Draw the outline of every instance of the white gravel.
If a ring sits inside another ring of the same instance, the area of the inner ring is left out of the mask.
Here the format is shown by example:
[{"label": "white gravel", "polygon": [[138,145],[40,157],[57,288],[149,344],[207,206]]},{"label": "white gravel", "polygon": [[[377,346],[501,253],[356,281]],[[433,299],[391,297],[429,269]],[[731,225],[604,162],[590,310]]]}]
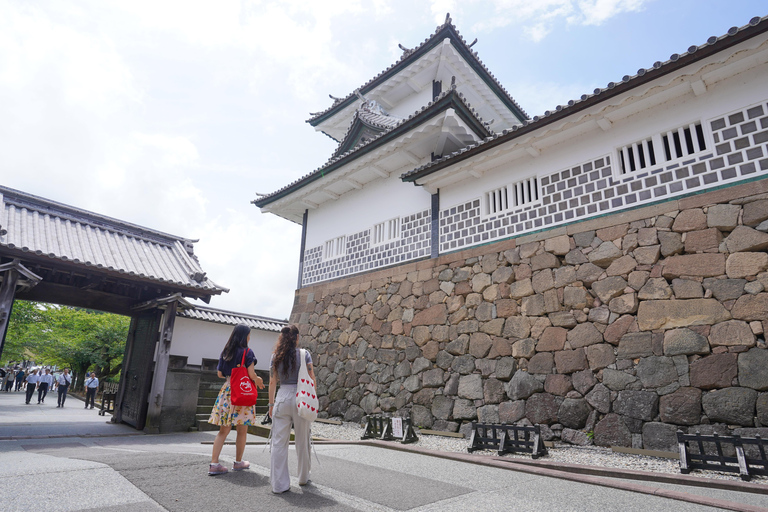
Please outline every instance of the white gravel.
[{"label": "white gravel", "polygon": [[[605,448],[593,446],[581,447],[557,442],[553,448],[548,448],[548,454],[539,460],[591,466],[614,468],[662,473],[679,474],[679,460],[614,452],[609,448]],[[335,425],[317,421],[312,424],[312,436],[332,440],[360,440],[365,429],[356,423],[346,423]],[[425,434],[417,432],[420,441],[409,445],[436,451],[467,453],[468,439]],[[737,474],[696,470],[689,475],[703,478],[742,481]],[[768,485],[768,478],[756,476],[750,482]],[[530,455],[520,454],[507,454],[501,457],[530,459]],[[494,451],[477,451],[476,454],[495,455]]]}]

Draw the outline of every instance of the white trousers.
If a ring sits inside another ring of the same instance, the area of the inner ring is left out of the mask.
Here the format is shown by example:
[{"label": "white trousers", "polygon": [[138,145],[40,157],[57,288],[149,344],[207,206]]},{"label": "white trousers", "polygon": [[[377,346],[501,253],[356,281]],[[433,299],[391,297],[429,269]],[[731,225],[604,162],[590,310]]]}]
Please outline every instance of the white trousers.
[{"label": "white trousers", "polygon": [[288,456],[291,425],[293,424],[295,436],[295,445],[298,461],[298,476],[300,485],[306,483],[310,478],[311,454],[310,437],[311,423],[299,416],[295,403],[296,385],[284,385],[279,388],[273,409],[270,480],[273,492],[278,493],[286,491],[290,488],[290,476],[288,466]]}]

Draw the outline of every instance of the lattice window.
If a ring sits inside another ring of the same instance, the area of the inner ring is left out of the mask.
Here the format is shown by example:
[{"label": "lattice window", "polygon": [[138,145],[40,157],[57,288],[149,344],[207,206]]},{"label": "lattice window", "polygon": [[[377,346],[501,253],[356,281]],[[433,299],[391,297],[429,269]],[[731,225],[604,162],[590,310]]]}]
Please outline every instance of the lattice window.
[{"label": "lattice window", "polygon": [[701,122],[697,122],[681,126],[675,129],[658,133],[652,136],[622,147],[618,151],[621,173],[625,174],[653,167],[659,164],[671,162],[698,153],[707,149],[706,142]]},{"label": "lattice window", "polygon": [[337,258],[346,255],[346,236],[341,236],[327,241],[324,243],[323,258],[325,260]]},{"label": "lattice window", "polygon": [[400,238],[400,219],[399,217],[374,225],[372,232],[372,245],[378,245],[383,244]]},{"label": "lattice window", "polygon": [[490,191],[486,192],[485,199],[485,211],[486,215],[492,215],[536,202],[539,200],[538,179],[534,177],[519,182]]}]

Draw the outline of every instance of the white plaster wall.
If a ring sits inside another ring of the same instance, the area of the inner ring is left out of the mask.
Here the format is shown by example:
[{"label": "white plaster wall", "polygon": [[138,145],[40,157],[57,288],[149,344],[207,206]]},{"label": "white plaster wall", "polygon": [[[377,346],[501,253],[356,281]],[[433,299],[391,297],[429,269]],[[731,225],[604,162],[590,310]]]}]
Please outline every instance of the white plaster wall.
[{"label": "white plaster wall", "polygon": [[388,110],[391,115],[402,118],[406,118],[428,104],[432,99],[432,83],[430,82],[422,91],[410,95],[400,101],[399,104]]},{"label": "white plaster wall", "polygon": [[399,170],[387,178],[374,181],[357,190],[342,195],[339,199],[325,203],[319,209],[309,210],[307,221],[306,249],[322,245],[326,241],[342,235],[350,235],[371,228],[376,224],[392,218],[413,214],[431,207],[431,195],[425,190],[410,183],[401,182]]},{"label": "white plaster wall", "polygon": [[[189,365],[200,365],[203,358],[219,360],[218,359],[234,327],[231,325],[215,323],[181,317],[176,317],[170,353],[176,356],[187,356]],[[249,347],[253,350],[257,360],[256,369],[268,370],[270,357],[279,333],[275,332],[252,329]]]},{"label": "white plaster wall", "polygon": [[704,129],[708,150],[714,150],[714,144],[709,133],[708,121],[727,113],[768,99],[768,89],[765,85],[765,78],[768,74],[768,65],[763,65],[709,87],[706,93],[698,97],[691,91],[682,96],[655,106],[613,123],[610,130],[604,131],[592,123],[582,135],[542,150],[538,157],[525,156],[486,172],[481,178],[469,178],[440,189],[440,210],[464,203],[471,199],[483,197],[486,192],[536,175],[540,177],[603,156],[610,155],[612,166],[616,170],[616,159],[615,148],[631,143],[664,130],[673,129],[687,123],[700,120]]}]

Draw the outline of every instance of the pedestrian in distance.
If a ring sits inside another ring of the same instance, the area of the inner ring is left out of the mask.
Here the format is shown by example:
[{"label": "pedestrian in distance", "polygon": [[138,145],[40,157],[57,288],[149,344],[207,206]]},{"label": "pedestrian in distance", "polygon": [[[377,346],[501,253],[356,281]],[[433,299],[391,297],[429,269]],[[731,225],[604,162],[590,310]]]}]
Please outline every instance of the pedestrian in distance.
[{"label": "pedestrian in distance", "polygon": [[58,403],[57,408],[63,408],[66,398],[68,389],[71,382],[71,376],[69,375],[69,371],[66,367],[57,379],[58,399]]},{"label": "pedestrian in distance", "polygon": [[26,397],[25,404],[30,404],[30,402],[40,378],[40,377],[37,373],[38,369],[33,369],[27,376],[25,380],[27,384],[26,389]]},{"label": "pedestrian in distance", "polygon": [[10,367],[6,372],[3,388],[5,392],[10,392],[13,388],[15,377],[15,371]]},{"label": "pedestrian in distance", "polygon": [[99,386],[99,381],[95,372],[91,372],[90,376],[85,382],[86,392],[85,407],[87,410],[90,402],[90,409],[94,409],[94,404],[95,396]]},{"label": "pedestrian in distance", "polygon": [[50,368],[46,368],[44,374],[40,376],[38,384],[38,404],[44,403],[44,400],[47,395],[48,390],[50,389],[54,381],[53,376],[50,372]]},{"label": "pedestrian in distance", "polygon": [[[309,481],[311,465],[310,452],[311,448],[310,439],[311,422],[299,416],[296,404],[297,383],[301,364],[298,343],[298,331],[297,326],[291,325],[283,328],[274,349],[270,364],[269,399],[269,414],[273,422],[271,437],[271,458],[270,479],[273,493],[281,493],[290,490],[290,476],[288,466],[288,453],[291,425],[293,425],[295,436],[295,446],[298,459],[298,469],[299,485],[306,485]],[[310,378],[315,381],[312,360],[309,351],[305,351],[305,361]],[[276,394],[278,382],[280,387]]]},{"label": "pedestrian in distance", "polygon": [[15,381],[15,391],[19,391],[22,387],[25,382],[25,375],[26,375],[23,368],[20,368],[16,374]]},{"label": "pedestrian in distance", "polygon": [[265,388],[262,378],[256,375],[254,368],[257,361],[253,352],[248,346],[250,338],[250,327],[244,324],[238,324],[233,330],[220,356],[217,368],[219,378],[226,379],[218,395],[210,416],[207,422],[219,426],[219,432],[214,441],[208,474],[212,476],[228,473],[228,469],[218,461],[225,441],[233,426],[236,428],[236,459],[232,469],[236,471],[248,469],[251,463],[242,460],[245,448],[247,436],[247,426],[256,424],[255,406],[236,406],[231,403],[230,377],[233,369],[243,364],[247,370],[249,376],[259,390]]}]

